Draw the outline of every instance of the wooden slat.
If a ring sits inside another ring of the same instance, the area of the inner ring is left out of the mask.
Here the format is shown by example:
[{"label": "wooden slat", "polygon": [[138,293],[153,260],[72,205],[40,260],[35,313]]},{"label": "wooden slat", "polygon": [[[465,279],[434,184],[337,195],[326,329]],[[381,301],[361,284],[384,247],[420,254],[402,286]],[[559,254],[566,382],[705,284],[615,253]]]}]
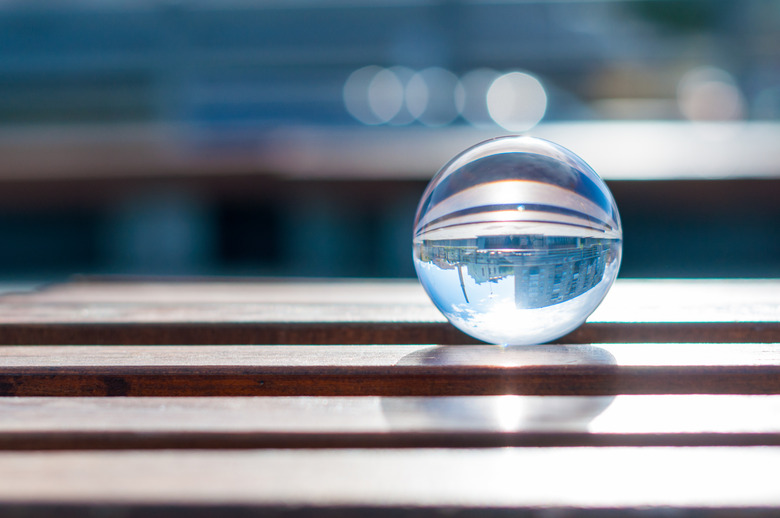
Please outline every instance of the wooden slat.
[{"label": "wooden slat", "polygon": [[780,344],[603,344],[599,345],[552,345],[518,348],[502,348],[494,346],[198,346],[0,346],[0,396],[320,396],[363,395],[399,396],[528,394],[535,395],[690,394],[780,394]]},{"label": "wooden slat", "polygon": [[300,450],[137,452],[0,452],[0,508],[33,504],[109,505],[120,508],[146,505],[191,506],[245,506],[284,511],[323,508],[332,510],[376,507],[391,508],[403,516],[405,508],[444,509],[512,508],[521,509],[606,509],[668,508],[711,510],[742,507],[768,509],[780,508],[780,492],[771,468],[780,462],[780,447],[713,448],[648,448],[544,448],[368,450]]},{"label": "wooden slat", "polygon": [[[428,343],[472,342],[446,324],[415,283],[332,282],[314,283],[74,283],[0,297],[0,341],[11,345],[0,346],[0,396],[0,411],[0,515],[59,516],[63,513],[194,516],[258,514],[287,515],[419,516],[434,511],[476,516],[543,513],[589,515],[690,511],[697,516],[772,515],[780,510],[776,479],[765,469],[780,461],[780,282],[626,281],[618,284],[589,322],[563,341],[585,336],[592,343],[514,348],[487,346],[433,346]],[[382,340],[391,345],[359,345]]]},{"label": "wooden slat", "polygon": [[[292,323],[215,323],[193,322],[159,323],[83,323],[13,323],[0,325],[0,344],[9,345],[63,344],[67,345],[90,344],[101,345],[144,344],[193,345],[222,344],[317,344],[326,345],[345,344],[427,344],[460,345],[482,343],[446,323],[406,322],[392,323],[332,322]],[[770,343],[780,341],[780,324],[773,322],[749,322],[659,323],[651,322],[629,323],[619,322],[611,323],[587,322],[571,333],[551,342],[561,344],[593,343],[648,342],[743,342]]]},{"label": "wooden slat", "polygon": [[[54,286],[35,292],[0,296],[0,343],[11,345],[64,344],[334,344],[405,344],[412,343],[465,344],[477,342],[446,323],[416,282],[235,282],[183,282],[78,282]],[[689,281],[641,281],[619,280],[586,324],[556,342],[561,343],[654,342],[780,342],[780,280]]]},{"label": "wooden slat", "polygon": [[619,396],[615,397],[549,396],[482,396],[474,397],[380,398],[376,397],[208,398],[0,398],[0,450],[202,449],[293,448],[368,448],[550,446],[711,446],[780,445],[780,396]]}]

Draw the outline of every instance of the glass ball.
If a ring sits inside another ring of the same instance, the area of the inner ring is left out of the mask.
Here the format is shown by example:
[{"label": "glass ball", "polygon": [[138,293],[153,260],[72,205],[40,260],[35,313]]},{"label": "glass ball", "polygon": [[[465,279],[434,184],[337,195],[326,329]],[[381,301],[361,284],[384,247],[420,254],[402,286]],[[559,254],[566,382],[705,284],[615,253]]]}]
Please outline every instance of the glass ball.
[{"label": "glass ball", "polygon": [[505,345],[526,345],[543,343],[560,337],[580,326],[602,301],[618,274],[622,250],[622,229],[616,203],[604,182],[582,159],[567,149],[548,141],[528,136],[509,136],[484,141],[456,156],[437,173],[426,188],[417,210],[414,226],[413,255],[418,278],[433,302],[452,324],[470,336],[489,343]]}]

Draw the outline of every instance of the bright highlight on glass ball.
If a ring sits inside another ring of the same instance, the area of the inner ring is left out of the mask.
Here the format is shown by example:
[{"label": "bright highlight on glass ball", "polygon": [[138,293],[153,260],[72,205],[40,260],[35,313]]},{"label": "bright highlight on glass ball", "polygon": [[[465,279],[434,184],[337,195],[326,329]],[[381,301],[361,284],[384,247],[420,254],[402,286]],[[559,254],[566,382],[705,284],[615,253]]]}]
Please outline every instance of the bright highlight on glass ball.
[{"label": "bright highlight on glass ball", "polygon": [[437,173],[424,192],[417,211],[413,238],[414,264],[420,281],[434,303],[453,325],[479,340],[502,345],[527,345],[543,343],[564,335],[581,325],[602,301],[617,276],[622,254],[622,229],[616,204],[606,185],[585,162],[569,150],[546,140],[523,136],[495,138],[474,146],[454,158]]}]

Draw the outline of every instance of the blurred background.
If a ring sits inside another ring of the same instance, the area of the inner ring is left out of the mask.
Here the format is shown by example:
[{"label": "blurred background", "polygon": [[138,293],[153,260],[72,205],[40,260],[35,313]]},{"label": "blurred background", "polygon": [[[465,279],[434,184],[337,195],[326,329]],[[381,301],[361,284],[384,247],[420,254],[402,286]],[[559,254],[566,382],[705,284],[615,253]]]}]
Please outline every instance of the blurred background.
[{"label": "blurred background", "polygon": [[427,182],[450,157],[481,140],[502,134],[526,133],[554,140],[583,157],[606,179],[618,202],[626,236],[621,277],[780,277],[780,0],[521,1],[453,0],[107,0],[5,1],[0,2],[0,280],[54,280],[76,274],[412,277],[411,227],[416,205]]}]

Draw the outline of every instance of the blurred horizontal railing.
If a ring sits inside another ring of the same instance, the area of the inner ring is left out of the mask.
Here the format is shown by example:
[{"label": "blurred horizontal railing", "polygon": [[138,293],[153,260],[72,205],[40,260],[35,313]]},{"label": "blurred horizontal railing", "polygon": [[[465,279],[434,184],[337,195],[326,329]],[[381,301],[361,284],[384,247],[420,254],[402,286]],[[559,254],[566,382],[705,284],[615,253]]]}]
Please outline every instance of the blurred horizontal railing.
[{"label": "blurred horizontal railing", "polygon": [[[455,154],[485,139],[508,133],[499,129],[479,129],[462,126],[434,128],[292,126],[260,131],[216,131],[185,125],[157,124],[96,125],[13,127],[0,129],[0,182],[126,178],[225,176],[233,174],[266,175],[283,179],[312,180],[427,180]],[[780,123],[760,122],[701,123],[681,122],[608,122],[544,123],[527,133],[562,144],[581,156],[606,180],[654,180],[780,178]]]}]

